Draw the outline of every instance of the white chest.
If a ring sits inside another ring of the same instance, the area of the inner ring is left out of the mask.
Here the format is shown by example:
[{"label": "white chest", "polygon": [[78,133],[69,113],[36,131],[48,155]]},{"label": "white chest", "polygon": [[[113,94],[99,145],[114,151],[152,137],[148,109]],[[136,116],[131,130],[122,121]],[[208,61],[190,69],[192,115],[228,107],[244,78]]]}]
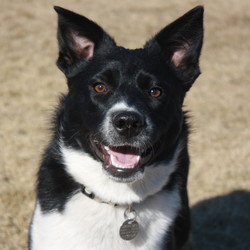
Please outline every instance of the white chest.
[{"label": "white chest", "polygon": [[180,206],[180,198],[177,188],[170,192],[161,192],[147,199],[142,203],[134,205],[137,216],[136,220],[139,224],[139,233],[133,240],[127,241],[120,238],[119,233],[120,227],[125,220],[124,215],[125,207],[116,207],[106,204],[99,203],[84,196],[83,194],[79,193],[72,197],[68,202],[63,213],[53,212],[42,214],[38,203],[36,208],[33,220],[31,232],[32,240],[32,250],[113,250],[123,250],[127,249],[134,250],[159,250],[162,248],[163,240],[167,233],[170,226],[175,218]]}]

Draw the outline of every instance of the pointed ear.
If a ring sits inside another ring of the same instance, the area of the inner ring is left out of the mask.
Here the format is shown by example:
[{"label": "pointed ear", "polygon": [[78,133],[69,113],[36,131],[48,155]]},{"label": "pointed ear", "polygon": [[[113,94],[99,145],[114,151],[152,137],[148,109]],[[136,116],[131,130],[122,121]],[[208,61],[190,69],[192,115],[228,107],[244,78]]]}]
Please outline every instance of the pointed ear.
[{"label": "pointed ear", "polygon": [[71,73],[79,61],[80,62],[87,61],[92,58],[97,51],[101,49],[106,49],[106,51],[113,46],[115,46],[114,40],[99,26],[95,23],[85,17],[60,7],[55,6],[54,8],[58,15],[58,33],[59,57],[57,61],[58,67],[67,75]]},{"label": "pointed ear", "polygon": [[191,87],[193,83],[200,73],[199,64],[199,58],[202,46],[203,38],[203,14],[204,10],[202,6],[197,6],[197,7],[188,12],[184,15],[160,31],[156,36],[146,43],[145,48],[154,53],[161,53],[164,57],[164,58],[171,66],[176,72],[179,78],[183,81],[186,92]]}]

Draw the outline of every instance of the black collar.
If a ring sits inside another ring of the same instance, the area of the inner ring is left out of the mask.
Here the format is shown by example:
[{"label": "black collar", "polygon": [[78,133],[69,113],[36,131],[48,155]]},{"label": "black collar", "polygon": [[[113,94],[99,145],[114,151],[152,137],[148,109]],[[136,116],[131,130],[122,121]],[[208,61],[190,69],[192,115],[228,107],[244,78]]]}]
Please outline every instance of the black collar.
[{"label": "black collar", "polygon": [[97,202],[111,205],[115,207],[119,205],[118,204],[110,202],[105,201],[97,197],[96,196],[94,193],[89,190],[86,186],[82,185],[81,186],[81,191],[84,195],[93,200],[97,201]]}]

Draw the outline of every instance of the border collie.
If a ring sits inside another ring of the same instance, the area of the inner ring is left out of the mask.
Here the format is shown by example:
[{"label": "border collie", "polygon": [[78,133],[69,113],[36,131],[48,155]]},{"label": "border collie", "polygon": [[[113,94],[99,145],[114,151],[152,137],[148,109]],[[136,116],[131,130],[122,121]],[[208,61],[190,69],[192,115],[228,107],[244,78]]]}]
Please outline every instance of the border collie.
[{"label": "border collie", "polygon": [[51,141],[44,154],[38,174],[37,191],[37,199],[29,234],[29,250],[180,250],[189,239],[190,221],[187,190],[187,179],[189,163],[188,148],[188,134],[187,115],[182,109],[184,97],[200,73],[199,60],[203,39],[203,6],[198,6],[164,28],[145,44],[144,48],[132,50],[117,46],[114,40],[98,25],[85,17],[60,7],[55,7],[58,17],[58,33],[59,55],[57,65],[67,78],[68,92],[61,98],[53,120],[53,135]]}]

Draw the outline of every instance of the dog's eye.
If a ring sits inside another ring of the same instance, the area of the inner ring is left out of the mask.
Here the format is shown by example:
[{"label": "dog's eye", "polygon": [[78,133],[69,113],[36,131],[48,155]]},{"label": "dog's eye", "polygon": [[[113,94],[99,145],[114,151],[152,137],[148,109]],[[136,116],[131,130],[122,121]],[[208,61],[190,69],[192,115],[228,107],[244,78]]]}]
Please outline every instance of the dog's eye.
[{"label": "dog's eye", "polygon": [[155,98],[159,97],[162,93],[161,89],[156,87],[154,87],[150,89],[149,94],[151,97],[155,97]]},{"label": "dog's eye", "polygon": [[107,91],[107,86],[103,83],[98,83],[94,85],[94,90],[98,93],[103,93]]}]

